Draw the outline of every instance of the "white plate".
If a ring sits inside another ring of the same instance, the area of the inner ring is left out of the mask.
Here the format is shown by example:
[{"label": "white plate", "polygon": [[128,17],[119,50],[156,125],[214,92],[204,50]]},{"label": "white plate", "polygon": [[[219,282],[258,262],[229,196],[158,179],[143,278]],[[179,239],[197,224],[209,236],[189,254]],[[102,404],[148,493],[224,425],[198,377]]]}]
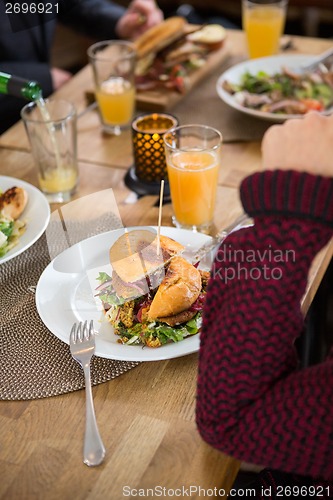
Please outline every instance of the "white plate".
[{"label": "white plate", "polygon": [[244,107],[236,101],[235,97],[230,94],[222,88],[223,81],[228,81],[232,83],[240,83],[242,77],[247,71],[254,75],[260,71],[264,71],[268,74],[272,74],[280,72],[283,67],[299,67],[300,65],[310,63],[315,56],[303,55],[281,55],[269,57],[261,58],[245,61],[230,68],[221,75],[217,80],[216,89],[219,96],[224,102],[233,108],[243,113],[265,120],[275,122],[282,122],[291,118],[298,118],[305,115],[277,114],[259,111]]},{"label": "white plate", "polygon": [[[195,335],[177,343],[170,343],[157,348],[151,348],[139,346],[129,346],[118,343],[119,337],[114,334],[112,326],[106,320],[102,311],[98,309],[94,296],[95,289],[99,284],[96,279],[100,271],[111,272],[111,266],[109,262],[109,249],[119,236],[125,232],[122,228],[91,237],[74,245],[59,255],[46,267],[39,280],[36,292],[36,303],[38,312],[43,322],[53,334],[65,343],[69,344],[69,336],[73,323],[92,319],[97,333],[95,355],[102,357],[112,359],[132,361],[153,361],[173,358],[189,354],[199,350],[199,335]],[[187,248],[196,250],[209,240],[209,236],[175,228],[161,227],[161,234],[173,238]]]},{"label": "white plate", "polygon": [[26,207],[20,218],[22,221],[26,222],[26,229],[24,233],[20,238],[18,244],[2,257],[0,257],[0,264],[2,264],[17,256],[26,250],[36,242],[44,232],[49,222],[50,216],[50,209],[48,201],[41,191],[32,185],[22,180],[5,176],[0,176],[0,190],[3,192],[10,188],[15,186],[23,188],[28,192],[28,202]]}]

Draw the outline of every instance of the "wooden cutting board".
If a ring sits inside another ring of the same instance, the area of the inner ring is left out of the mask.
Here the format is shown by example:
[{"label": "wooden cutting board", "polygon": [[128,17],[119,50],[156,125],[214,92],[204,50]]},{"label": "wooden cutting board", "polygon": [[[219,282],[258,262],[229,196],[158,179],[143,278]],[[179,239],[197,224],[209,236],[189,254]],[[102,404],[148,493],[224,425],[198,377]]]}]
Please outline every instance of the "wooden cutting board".
[{"label": "wooden cutting board", "polygon": [[136,97],[137,109],[144,111],[166,111],[172,108],[187,95],[195,87],[214,70],[226,60],[230,53],[228,39],[226,39],[224,44],[220,49],[210,52],[207,57],[206,62],[203,66],[195,70],[189,74],[187,88],[185,93],[180,93],[172,90],[164,89],[158,89],[146,91],[138,91]]},{"label": "wooden cutting board", "polygon": [[[193,88],[197,86],[200,82],[221,65],[230,56],[230,42],[227,37],[222,47],[209,53],[203,66],[191,72],[187,78],[187,86],[186,91],[182,93],[172,90],[160,88],[158,89],[142,91],[137,91],[136,98],[136,106],[138,110],[143,111],[161,112],[169,110],[190,93]],[[85,92],[87,101],[90,103],[95,100],[94,90]],[[187,29],[189,32],[193,30],[193,25],[188,25]]]}]

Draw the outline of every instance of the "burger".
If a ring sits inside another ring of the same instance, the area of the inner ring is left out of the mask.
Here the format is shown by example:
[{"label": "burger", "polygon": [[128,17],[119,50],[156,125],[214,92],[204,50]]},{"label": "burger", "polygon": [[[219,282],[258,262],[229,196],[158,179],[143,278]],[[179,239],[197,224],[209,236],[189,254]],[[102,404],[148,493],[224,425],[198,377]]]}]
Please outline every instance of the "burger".
[{"label": "burger", "polygon": [[120,337],[119,342],[130,345],[145,345],[149,347],[159,347],[170,342],[177,342],[200,331],[202,319],[202,311],[205,299],[209,273],[198,269],[181,256],[184,247],[173,239],[145,230],[135,230],[123,234],[110,249],[110,260],[112,267],[112,274],[100,273],[98,277],[99,285],[96,290],[96,294],[102,302],[107,320],[112,324],[115,333]]},{"label": "burger", "polygon": [[173,16],[147,30],[134,42],[136,47],[137,55],[139,59],[151,54],[156,54],[167,46],[176,41],[179,37],[183,35],[186,25],[186,20],[179,16]]},{"label": "burger", "polygon": [[203,27],[192,26],[187,23],[185,19],[179,16],[174,16],[166,19],[161,23],[144,32],[135,42],[137,57],[136,75],[135,84],[138,91],[160,88],[177,91],[181,93],[186,91],[188,83],[188,75],[204,65],[209,54],[223,46],[226,36],[226,31],[221,25],[207,25]]}]

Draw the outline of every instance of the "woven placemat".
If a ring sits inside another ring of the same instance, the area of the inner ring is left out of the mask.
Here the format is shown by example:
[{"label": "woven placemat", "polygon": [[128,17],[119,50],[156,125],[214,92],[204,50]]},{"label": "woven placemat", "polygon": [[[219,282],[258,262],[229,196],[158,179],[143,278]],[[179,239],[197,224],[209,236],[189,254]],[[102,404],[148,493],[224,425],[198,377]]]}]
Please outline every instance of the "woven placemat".
[{"label": "woven placemat", "polygon": [[271,123],[246,114],[232,108],[223,102],[218,95],[216,89],[216,83],[220,75],[227,69],[243,61],[240,57],[229,57],[226,61],[189,93],[172,111],[177,117],[181,125],[192,123],[208,125],[217,128],[222,134],[224,143],[256,141],[260,141],[268,127],[272,125]]},{"label": "woven placemat", "polygon": [[[59,395],[84,388],[84,377],[81,367],[72,357],[68,346],[53,335],[42,322],[36,310],[34,290],[40,275],[50,261],[45,234],[35,244],[22,254],[0,266],[0,353],[1,357],[0,370],[0,400],[25,400],[36,399]],[[93,356],[91,364],[91,376],[93,385],[108,381],[124,373],[138,365],[138,362],[127,362],[100,358]]]}]

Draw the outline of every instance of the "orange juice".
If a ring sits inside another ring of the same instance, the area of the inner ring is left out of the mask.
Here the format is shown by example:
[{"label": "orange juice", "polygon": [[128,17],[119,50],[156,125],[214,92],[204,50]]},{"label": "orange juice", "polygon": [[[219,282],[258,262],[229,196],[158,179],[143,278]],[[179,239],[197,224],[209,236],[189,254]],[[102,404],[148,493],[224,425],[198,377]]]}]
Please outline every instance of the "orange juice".
[{"label": "orange juice", "polygon": [[277,53],[279,49],[279,43],[280,37],[284,29],[285,15],[285,10],[281,7],[269,5],[260,5],[253,8],[248,8],[244,7],[243,18],[243,28],[246,32],[248,48],[250,58],[255,58],[273,55]]},{"label": "orange juice", "polygon": [[211,223],[213,219],[213,214],[215,206],[216,191],[219,165],[217,153],[209,151],[194,151],[180,151],[175,153],[169,157],[168,166],[168,175],[172,197],[172,204],[176,219],[179,224],[187,226],[199,226]]},{"label": "orange juice", "polygon": [[48,193],[68,192],[73,190],[76,185],[78,178],[77,171],[76,167],[67,166],[58,167],[55,169],[50,169],[43,172],[43,176],[39,175],[39,184],[43,192]]},{"label": "orange juice", "polygon": [[130,122],[134,113],[135,91],[133,85],[128,81],[119,76],[108,80],[102,83],[99,89],[97,89],[96,94],[99,107],[103,121],[107,125],[124,125]]}]

